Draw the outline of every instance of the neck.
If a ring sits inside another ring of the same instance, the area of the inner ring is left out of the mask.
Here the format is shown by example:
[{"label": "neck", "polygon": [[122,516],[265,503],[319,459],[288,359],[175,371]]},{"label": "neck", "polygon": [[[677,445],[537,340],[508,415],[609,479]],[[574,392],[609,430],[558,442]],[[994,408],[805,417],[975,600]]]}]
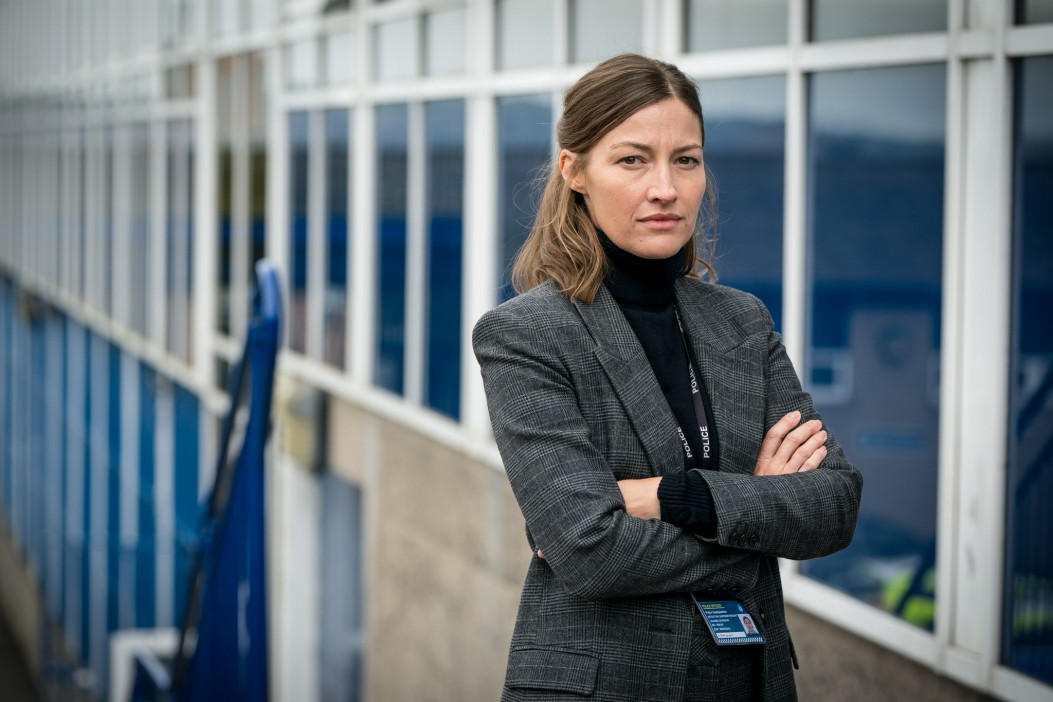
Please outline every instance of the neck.
[{"label": "neck", "polygon": [[666,259],[645,259],[623,250],[611,241],[601,230],[599,234],[600,241],[607,255],[609,270],[605,285],[616,299],[646,305],[666,305],[672,300],[675,283],[683,267],[685,253],[681,251]]}]

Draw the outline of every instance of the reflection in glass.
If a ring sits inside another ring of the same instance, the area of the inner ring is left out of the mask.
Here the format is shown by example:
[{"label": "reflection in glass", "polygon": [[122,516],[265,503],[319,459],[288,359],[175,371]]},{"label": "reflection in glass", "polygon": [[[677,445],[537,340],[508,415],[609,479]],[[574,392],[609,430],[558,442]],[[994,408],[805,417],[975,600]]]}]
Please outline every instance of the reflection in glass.
[{"label": "reflection in glass", "polygon": [[811,78],[810,173],[811,286],[810,335],[804,379],[818,409],[850,458],[866,477],[866,491],[853,544],[834,556],[801,564],[803,572],[923,628],[933,629],[936,591],[935,579],[942,245],[944,172],[945,67],[937,65],[817,74]]},{"label": "reflection in glass", "polygon": [[425,16],[425,31],[426,55],[425,68],[427,75],[437,76],[464,73],[466,69],[466,49],[468,45],[466,34],[467,28],[467,10],[463,8],[452,9],[432,12]]},{"label": "reflection in glass", "polygon": [[715,265],[719,282],[756,294],[771,311],[777,329],[781,327],[785,104],[785,79],[780,76],[706,82],[700,86],[706,130],[704,160],[711,175],[710,187],[716,188],[718,221]]},{"label": "reflection in glass", "polygon": [[514,295],[510,281],[511,267],[515,255],[524,242],[531,228],[542,188],[537,179],[550,159],[554,129],[551,96],[542,94],[499,98],[497,102],[498,116],[499,181],[498,186],[500,235],[498,247],[500,298],[506,300]]},{"label": "reflection in glass", "polygon": [[216,113],[217,193],[218,234],[216,260],[217,283],[216,298],[216,329],[223,334],[231,334],[231,295],[234,204],[234,135],[237,128],[234,121],[237,99],[234,91],[236,58],[228,57],[217,62],[216,80],[217,88]]},{"label": "reflection in glass", "polygon": [[552,64],[554,54],[553,36],[554,14],[554,0],[498,0],[496,8],[497,22],[497,43],[495,49],[497,67],[504,70]]},{"label": "reflection in glass", "polygon": [[408,18],[376,25],[374,29],[375,59],[375,78],[380,81],[390,81],[410,79],[416,76],[416,18]]},{"label": "reflection in glass", "polygon": [[1053,23],[1053,0],[1020,0],[1017,4],[1018,19],[1018,23],[1022,24]]},{"label": "reflection in glass", "polygon": [[597,61],[622,52],[641,52],[643,48],[643,9],[641,0],[572,0],[571,28],[572,46],[571,55],[574,62]]},{"label": "reflection in glass", "polygon": [[686,46],[688,51],[695,52],[735,48],[785,44],[787,40],[787,0],[690,0],[686,7]]},{"label": "reflection in glass", "polygon": [[306,348],[307,276],[309,141],[310,117],[307,111],[290,112],[288,119],[289,143],[289,183],[290,240],[289,263],[289,345],[292,350],[304,353]]},{"label": "reflection in glass", "polygon": [[462,246],[464,192],[465,104],[461,99],[426,104],[427,150],[426,154],[427,192],[427,266],[424,404],[455,419],[459,417],[461,336]]},{"label": "reflection in glass", "polygon": [[906,33],[938,32],[947,30],[947,0],[813,0],[811,11],[811,39],[820,41]]},{"label": "reflection in glass", "polygon": [[377,193],[377,306],[375,339],[377,344],[374,383],[399,395],[404,391],[405,322],[405,300],[407,249],[408,106],[404,104],[378,106],[376,111]]},{"label": "reflection in glass", "polygon": [[350,118],[348,109],[330,109],[325,112],[326,214],[326,286],[323,311],[324,361],[339,368],[344,368],[345,349],[348,269],[349,175],[349,150]]},{"label": "reflection in glass", "polygon": [[1005,665],[1053,685],[1053,519],[1049,508],[1053,501],[1053,327],[1050,323],[1050,311],[1053,307],[1053,122],[1048,118],[1053,108],[1053,57],[1026,58],[1017,65],[1017,102],[1014,189],[1014,303],[1010,395],[1009,458],[1006,512],[1007,524],[1002,654]]}]

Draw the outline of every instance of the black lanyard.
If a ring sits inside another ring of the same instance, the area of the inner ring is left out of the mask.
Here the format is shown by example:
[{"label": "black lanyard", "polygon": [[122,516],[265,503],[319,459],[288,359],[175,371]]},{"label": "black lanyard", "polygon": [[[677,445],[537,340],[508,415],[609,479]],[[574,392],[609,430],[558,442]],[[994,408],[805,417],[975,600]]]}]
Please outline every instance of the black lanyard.
[{"label": "black lanyard", "polygon": [[[702,391],[693,363],[687,340],[677,308],[673,307],[674,312],[681,335],[688,367],[690,386],[696,418],[701,436],[702,455],[699,461],[699,467],[706,469],[712,469],[713,455],[713,449],[707,411],[702,399]],[[681,427],[677,426],[677,430],[687,457],[690,460],[694,458],[693,453]]]}]

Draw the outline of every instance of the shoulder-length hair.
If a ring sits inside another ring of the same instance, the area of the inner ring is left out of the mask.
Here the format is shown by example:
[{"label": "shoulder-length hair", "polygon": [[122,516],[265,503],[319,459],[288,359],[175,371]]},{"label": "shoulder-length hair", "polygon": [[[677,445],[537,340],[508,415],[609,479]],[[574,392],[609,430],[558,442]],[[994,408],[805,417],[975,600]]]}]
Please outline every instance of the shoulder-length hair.
[{"label": "shoulder-length hair", "polygon": [[[565,94],[563,113],[556,130],[558,146],[577,155],[574,168],[585,169],[590,149],[609,132],[642,108],[669,98],[679,99],[699,117],[703,147],[705,130],[697,85],[674,65],[635,54],[621,54],[602,62],[577,81]],[[516,257],[512,272],[512,285],[520,294],[552,278],[570,298],[589,303],[593,301],[608,272],[607,259],[583,197],[568,186],[560,171],[558,162],[553,162],[531,232]],[[712,279],[716,277],[712,264],[713,239],[706,236],[703,219],[700,212],[695,227],[695,236],[684,246],[685,260],[680,274],[698,278],[703,271]],[[711,222],[715,220],[715,204],[711,178],[707,178],[706,191]],[[708,260],[697,253],[700,245],[705,247]]]}]

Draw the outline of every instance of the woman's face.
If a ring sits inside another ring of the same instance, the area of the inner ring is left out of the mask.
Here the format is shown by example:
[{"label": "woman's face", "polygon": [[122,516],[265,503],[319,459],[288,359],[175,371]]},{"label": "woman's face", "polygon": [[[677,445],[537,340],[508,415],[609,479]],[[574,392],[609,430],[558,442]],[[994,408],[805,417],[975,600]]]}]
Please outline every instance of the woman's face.
[{"label": "woman's face", "polygon": [[691,239],[706,186],[700,119],[679,99],[669,98],[641,109],[608,133],[593,146],[584,169],[575,169],[576,155],[566,150],[560,153],[560,171],[570,188],[582,194],[592,220],[619,248],[643,258],[660,259],[674,255]]}]

